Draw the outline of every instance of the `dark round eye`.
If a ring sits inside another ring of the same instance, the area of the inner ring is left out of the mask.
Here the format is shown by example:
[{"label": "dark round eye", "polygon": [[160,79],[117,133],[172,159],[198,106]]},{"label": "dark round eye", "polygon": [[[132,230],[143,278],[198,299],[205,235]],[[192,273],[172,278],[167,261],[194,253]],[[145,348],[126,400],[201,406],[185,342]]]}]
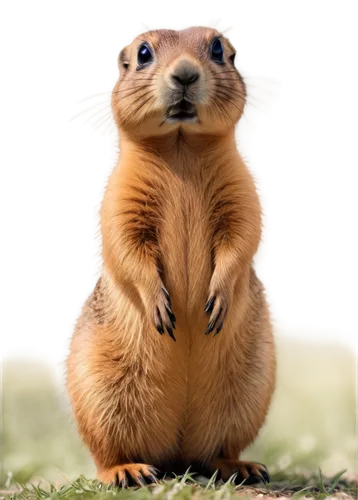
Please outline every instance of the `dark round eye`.
[{"label": "dark round eye", "polygon": [[212,60],[218,63],[223,63],[224,61],[224,50],[221,42],[219,39],[215,39],[212,44],[211,51],[211,56]]},{"label": "dark round eye", "polygon": [[149,63],[153,60],[153,57],[151,52],[147,44],[143,44],[139,47],[138,52],[138,63],[140,66]]}]

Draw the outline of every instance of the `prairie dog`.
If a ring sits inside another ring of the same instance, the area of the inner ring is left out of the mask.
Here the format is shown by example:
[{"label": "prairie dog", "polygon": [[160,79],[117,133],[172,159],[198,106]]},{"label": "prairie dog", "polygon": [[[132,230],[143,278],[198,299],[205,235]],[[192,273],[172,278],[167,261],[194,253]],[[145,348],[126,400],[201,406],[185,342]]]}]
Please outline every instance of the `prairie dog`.
[{"label": "prairie dog", "polygon": [[105,482],[126,485],[155,481],[158,472],[203,471],[211,475],[217,469],[224,481],[237,472],[237,481],[269,481],[268,472],[262,464],[240,461],[240,454],[255,438],[264,422],[275,383],[275,350],[268,309],[262,284],[256,276],[252,263],[261,238],[261,207],[253,180],[236,147],[235,126],[244,111],[246,93],[244,81],[235,67],[235,50],[227,38],[213,28],[195,27],[183,31],[161,30],[144,33],[121,51],[118,59],[120,75],[112,94],[112,108],[120,139],[119,161],[109,180],[100,212],[101,222],[103,266],[97,285],[85,304],[76,326],[67,363],[67,385],[79,431],[97,465],[97,478]]}]

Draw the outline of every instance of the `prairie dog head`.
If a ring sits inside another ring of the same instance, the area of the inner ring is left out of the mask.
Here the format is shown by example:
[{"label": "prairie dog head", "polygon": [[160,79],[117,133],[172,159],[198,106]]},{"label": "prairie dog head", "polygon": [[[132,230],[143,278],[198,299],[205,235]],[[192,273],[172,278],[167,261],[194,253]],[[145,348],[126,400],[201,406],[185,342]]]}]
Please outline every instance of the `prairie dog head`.
[{"label": "prairie dog head", "polygon": [[235,50],[229,41],[215,29],[200,27],[194,27],[182,31],[166,30],[150,31],[139,36],[120,52],[118,60],[120,75],[112,94],[112,106],[115,119],[119,128],[129,133],[147,137],[165,134],[181,129],[187,133],[198,133],[223,135],[237,123],[244,109],[246,93],[244,82],[234,64]]}]

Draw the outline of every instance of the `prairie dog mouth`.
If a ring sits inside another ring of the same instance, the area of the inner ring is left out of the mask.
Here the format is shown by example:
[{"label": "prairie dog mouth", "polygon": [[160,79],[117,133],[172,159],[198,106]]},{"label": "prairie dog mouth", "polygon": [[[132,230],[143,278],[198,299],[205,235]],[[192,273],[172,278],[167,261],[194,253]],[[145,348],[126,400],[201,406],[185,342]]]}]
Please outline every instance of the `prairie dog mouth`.
[{"label": "prairie dog mouth", "polygon": [[166,113],[166,122],[187,121],[196,121],[197,117],[196,111],[194,105],[187,100],[183,99],[183,100],[179,102],[174,105],[169,107]]}]

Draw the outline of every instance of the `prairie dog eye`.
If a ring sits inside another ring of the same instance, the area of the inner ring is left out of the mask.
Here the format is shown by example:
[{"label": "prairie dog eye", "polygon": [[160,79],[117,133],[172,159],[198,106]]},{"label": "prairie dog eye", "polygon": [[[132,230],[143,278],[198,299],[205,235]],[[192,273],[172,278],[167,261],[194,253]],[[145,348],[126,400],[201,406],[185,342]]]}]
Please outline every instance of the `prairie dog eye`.
[{"label": "prairie dog eye", "polygon": [[142,43],[144,44],[141,44],[138,50],[138,54],[137,57],[139,67],[146,65],[153,61],[153,56],[151,51],[149,47],[146,43]]},{"label": "prairie dog eye", "polygon": [[213,42],[211,48],[211,59],[215,62],[221,64],[224,62],[224,50],[221,42],[217,37]]}]

